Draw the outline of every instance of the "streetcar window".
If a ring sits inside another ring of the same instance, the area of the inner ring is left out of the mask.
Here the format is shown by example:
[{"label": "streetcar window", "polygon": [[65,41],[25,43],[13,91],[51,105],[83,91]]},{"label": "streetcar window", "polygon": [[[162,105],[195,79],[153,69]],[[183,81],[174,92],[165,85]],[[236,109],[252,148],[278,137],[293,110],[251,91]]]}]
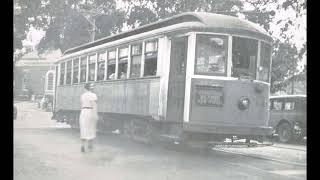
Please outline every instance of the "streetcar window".
[{"label": "streetcar window", "polygon": [[79,71],[79,59],[77,58],[78,59],[74,59],[73,62],[73,84],[75,84],[79,83],[78,79]]},{"label": "streetcar window", "polygon": [[196,53],[195,72],[196,74],[209,75],[218,75],[225,74],[226,72],[227,53],[228,45],[228,39],[226,36],[206,35],[197,35],[196,42]]},{"label": "streetcar window", "polygon": [[116,50],[111,50],[113,51],[109,51],[108,54],[107,69],[107,79],[115,79],[115,75],[116,59]]},{"label": "streetcar window", "polygon": [[89,56],[89,64],[88,62],[89,66],[89,74],[88,81],[94,81],[95,79],[95,73],[96,59],[96,55],[91,55],[93,56]]},{"label": "streetcar window", "polygon": [[250,39],[238,37],[233,37],[232,50],[232,71],[231,76],[234,77],[249,77],[255,79],[256,75],[256,66],[258,42],[257,40]]},{"label": "streetcar window", "polygon": [[138,45],[133,45],[132,48],[131,62],[131,66],[130,77],[137,78],[135,77],[140,77],[141,62],[142,54],[142,45],[140,44]]},{"label": "streetcar window", "polygon": [[119,56],[118,73],[118,79],[126,79],[127,75],[127,71],[128,59],[128,47],[124,47],[126,48],[120,48],[119,51]]},{"label": "streetcar window", "polygon": [[82,57],[80,61],[80,82],[86,82],[86,73],[87,61],[87,57],[85,56],[86,57]]},{"label": "streetcar window", "polygon": [[158,44],[157,40],[152,41],[146,42],[145,47],[145,59],[144,72],[144,76],[151,76],[156,75],[157,67],[157,60]]},{"label": "streetcar window", "polygon": [[72,60],[68,61],[66,65],[67,65],[66,78],[66,84],[71,84],[71,73],[72,65],[72,61],[70,61]]},{"label": "streetcar window", "polygon": [[295,106],[295,102],[285,102],[284,110],[294,110]]},{"label": "streetcar window", "polygon": [[63,62],[62,64],[61,62],[60,69],[60,85],[63,85],[64,83],[65,69],[65,62]]},{"label": "streetcar window", "polygon": [[105,65],[106,57],[107,59],[106,54],[107,56],[106,52],[102,52],[98,54],[98,62],[97,77],[97,81],[104,80]]},{"label": "streetcar window", "polygon": [[269,82],[269,76],[270,66],[271,50],[271,46],[266,43],[262,42],[261,43],[260,60],[260,65],[258,70],[259,76],[259,80],[267,82]]}]

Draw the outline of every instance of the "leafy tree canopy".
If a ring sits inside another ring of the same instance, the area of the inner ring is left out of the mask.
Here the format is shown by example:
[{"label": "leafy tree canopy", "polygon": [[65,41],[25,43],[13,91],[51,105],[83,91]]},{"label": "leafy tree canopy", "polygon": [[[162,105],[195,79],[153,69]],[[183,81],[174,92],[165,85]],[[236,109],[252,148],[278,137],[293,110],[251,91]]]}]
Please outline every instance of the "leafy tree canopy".
[{"label": "leafy tree canopy", "polygon": [[90,41],[90,30],[92,26],[86,18],[84,13],[79,11],[84,10],[88,11],[97,10],[103,15],[95,16],[97,30],[95,39],[107,36],[113,33],[117,33],[123,29],[123,24],[126,24],[128,29],[147,24],[184,12],[193,12],[198,11],[209,12],[242,17],[259,24],[267,30],[274,39],[274,43],[272,73],[271,81],[272,85],[271,92],[275,92],[282,89],[285,85],[284,81],[292,76],[296,76],[300,73],[297,69],[299,61],[306,57],[306,42],[299,45],[296,44],[295,39],[298,30],[302,29],[300,35],[305,36],[306,0],[196,0],[122,0],[122,9],[117,8],[115,0],[14,0],[14,45],[17,50],[22,47],[21,40],[25,39],[27,31],[31,25],[44,30],[46,34],[39,44],[38,49],[40,52],[50,48],[59,48],[63,51],[67,49]]},{"label": "leafy tree canopy", "polygon": [[123,12],[115,8],[115,2],[112,0],[15,0],[14,29],[15,44],[14,48],[17,49],[21,48],[21,40],[26,37],[26,33],[30,26],[44,30],[46,33],[45,37],[41,40],[38,46],[39,53],[47,49],[54,48],[60,48],[63,52],[67,49],[90,41],[90,30],[92,27],[90,23],[85,16],[89,13],[85,13],[82,11],[90,11],[99,7],[99,11],[95,18],[96,20],[95,24],[98,30],[96,33],[95,39],[109,35],[111,31],[116,31],[116,27],[121,27],[122,23]]}]

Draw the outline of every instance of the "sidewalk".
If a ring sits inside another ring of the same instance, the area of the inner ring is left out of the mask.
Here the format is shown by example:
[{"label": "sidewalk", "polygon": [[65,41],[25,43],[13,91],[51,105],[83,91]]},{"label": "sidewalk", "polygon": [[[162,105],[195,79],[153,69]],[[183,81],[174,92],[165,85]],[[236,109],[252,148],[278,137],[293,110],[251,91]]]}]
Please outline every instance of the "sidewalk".
[{"label": "sidewalk", "polygon": [[[76,129],[71,129],[68,125],[51,120],[51,113],[39,110],[36,104],[31,102],[24,102],[22,103],[17,103],[18,113],[17,120],[14,120],[14,180],[86,180],[90,179],[97,180],[114,179],[128,179],[127,175],[122,173],[123,167],[128,163],[123,158],[131,154],[123,154],[123,147],[116,146],[116,142],[120,138],[113,136],[98,136],[95,142],[94,152],[80,153],[80,144],[79,131]],[[133,179],[141,179],[144,175],[140,175]],[[134,146],[130,146],[133,151],[134,153]]]},{"label": "sidewalk", "polygon": [[70,128],[70,126],[64,123],[59,123],[53,120],[51,120],[52,114],[51,112],[47,112],[38,108],[37,103],[33,102],[28,102],[24,101],[26,102],[19,102],[15,103],[18,112],[17,114],[17,118],[14,122],[14,128]]}]

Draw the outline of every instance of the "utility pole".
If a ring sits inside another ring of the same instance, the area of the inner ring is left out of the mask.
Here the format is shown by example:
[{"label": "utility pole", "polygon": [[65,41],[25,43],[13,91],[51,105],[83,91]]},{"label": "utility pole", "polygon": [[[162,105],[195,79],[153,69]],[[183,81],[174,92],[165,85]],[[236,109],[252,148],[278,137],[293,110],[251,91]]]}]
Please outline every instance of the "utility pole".
[{"label": "utility pole", "polygon": [[80,9],[78,12],[85,17],[90,24],[91,24],[92,28],[93,29],[89,30],[90,36],[90,41],[94,43],[96,31],[100,32],[100,31],[96,26],[95,21],[96,18],[102,15],[109,15],[103,12],[103,5],[100,5],[99,7],[89,10]]}]

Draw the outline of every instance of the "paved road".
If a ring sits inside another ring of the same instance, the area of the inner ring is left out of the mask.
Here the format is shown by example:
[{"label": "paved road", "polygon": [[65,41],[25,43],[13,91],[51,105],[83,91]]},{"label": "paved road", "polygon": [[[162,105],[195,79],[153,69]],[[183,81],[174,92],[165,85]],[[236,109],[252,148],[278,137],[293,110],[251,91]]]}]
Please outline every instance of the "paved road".
[{"label": "paved road", "polygon": [[24,103],[18,104],[19,112],[18,117],[14,124],[14,180],[21,180],[86,180],[90,179],[99,180],[104,180],[108,179],[117,180],[172,180],[217,179],[221,180],[228,179],[253,179],[257,180],[264,179],[306,179],[306,167],[297,165],[284,163],[262,159],[216,151],[205,154],[194,151],[177,151],[169,150],[157,147],[152,147],[130,141],[118,135],[99,135],[96,142],[94,151],[86,154],[80,152],[79,137],[79,131],[70,129],[67,125],[62,124],[58,124],[49,119],[50,113],[38,111],[33,104]]}]

